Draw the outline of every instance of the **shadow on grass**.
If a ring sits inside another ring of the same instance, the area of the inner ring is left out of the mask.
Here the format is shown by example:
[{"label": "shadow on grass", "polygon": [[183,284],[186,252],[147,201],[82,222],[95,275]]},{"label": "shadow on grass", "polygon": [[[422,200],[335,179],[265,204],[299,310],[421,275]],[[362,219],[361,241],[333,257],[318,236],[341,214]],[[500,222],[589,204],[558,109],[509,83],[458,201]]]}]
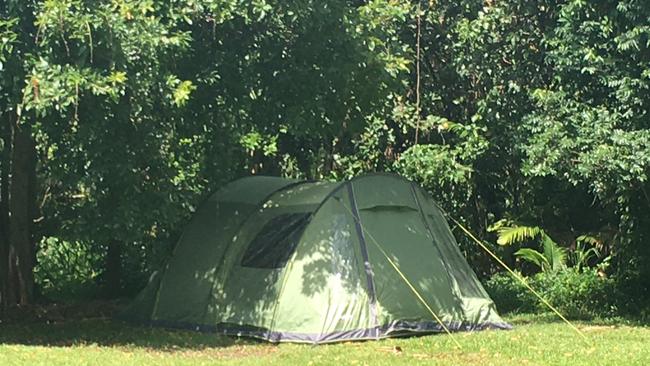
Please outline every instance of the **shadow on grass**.
[{"label": "shadow on grass", "polygon": [[0,345],[19,345],[57,347],[68,347],[84,345],[92,345],[112,347],[125,347],[144,348],[161,351],[198,350],[209,348],[225,348],[233,346],[253,345],[262,343],[253,339],[244,339],[217,334],[183,330],[176,330],[145,326],[140,326],[112,319],[124,306],[125,300],[116,300],[112,301],[91,301],[73,304],[40,304],[7,309],[0,320]]},{"label": "shadow on grass", "polygon": [[85,320],[75,320],[52,323],[34,323],[0,324],[0,344],[25,345],[56,347],[68,347],[86,345],[92,345],[114,347],[124,347],[147,348],[163,351],[194,350],[209,348],[260,344],[260,342],[252,339],[243,339],[211,333],[203,333],[191,331],[171,330],[158,328],[134,326],[118,321],[106,319],[87,319]]},{"label": "shadow on grass", "polygon": [[59,304],[37,305],[11,309],[5,313],[4,319],[0,319],[0,345],[26,345],[56,347],[68,347],[84,345],[92,345],[114,347],[129,347],[153,349],[162,351],[195,350],[218,347],[223,348],[234,346],[259,344],[259,341],[226,336],[220,334],[139,326],[111,319],[123,305],[120,301],[97,301],[78,304]]}]

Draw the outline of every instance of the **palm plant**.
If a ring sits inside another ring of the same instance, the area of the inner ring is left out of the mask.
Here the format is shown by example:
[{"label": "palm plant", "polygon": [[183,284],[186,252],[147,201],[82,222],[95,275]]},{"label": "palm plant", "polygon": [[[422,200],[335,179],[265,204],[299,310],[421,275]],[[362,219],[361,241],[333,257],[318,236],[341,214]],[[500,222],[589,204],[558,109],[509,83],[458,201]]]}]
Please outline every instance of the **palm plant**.
[{"label": "palm plant", "polygon": [[496,232],[498,236],[497,243],[501,245],[509,245],[520,244],[527,241],[533,240],[537,240],[541,241],[542,252],[531,248],[522,248],[514,253],[517,258],[533,264],[539,267],[541,271],[548,272],[555,272],[560,270],[566,268],[568,250],[561,247],[541,228],[537,226],[527,226],[504,220],[500,220],[488,229],[491,231]]},{"label": "palm plant", "polygon": [[590,235],[580,235],[576,240],[576,247],[571,254],[571,259],[574,267],[577,271],[581,271],[584,267],[588,266],[589,263],[592,259],[600,257],[600,253],[597,246],[601,245],[599,240],[595,237]]}]

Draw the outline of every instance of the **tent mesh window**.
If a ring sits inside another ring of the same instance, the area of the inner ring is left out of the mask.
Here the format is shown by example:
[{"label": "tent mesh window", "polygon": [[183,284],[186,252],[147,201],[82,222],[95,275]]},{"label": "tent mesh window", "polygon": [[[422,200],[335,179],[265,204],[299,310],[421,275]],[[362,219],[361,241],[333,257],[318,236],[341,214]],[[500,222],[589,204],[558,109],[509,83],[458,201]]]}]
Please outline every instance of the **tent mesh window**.
[{"label": "tent mesh window", "polygon": [[301,236],[309,221],[310,213],[290,213],[288,214],[282,214],[274,217],[266,223],[249,244],[241,260],[241,265],[245,267],[261,268],[272,269],[283,268],[296,248]]}]

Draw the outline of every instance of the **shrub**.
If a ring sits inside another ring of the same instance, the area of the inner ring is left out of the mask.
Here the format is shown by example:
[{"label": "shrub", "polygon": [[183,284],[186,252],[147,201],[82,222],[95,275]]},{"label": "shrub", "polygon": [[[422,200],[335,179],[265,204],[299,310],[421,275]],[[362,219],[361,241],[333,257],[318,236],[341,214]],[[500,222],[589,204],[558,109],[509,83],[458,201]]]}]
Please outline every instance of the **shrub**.
[{"label": "shrub", "polygon": [[502,272],[494,275],[485,283],[485,288],[494,301],[499,312],[503,313],[518,312],[524,313],[537,311],[537,299],[522,283],[506,272]]},{"label": "shrub", "polygon": [[34,270],[35,281],[37,288],[46,299],[60,301],[71,301],[96,297],[99,291],[96,279],[99,274],[96,269],[101,268],[103,256],[88,244],[80,242],[68,242],[55,237],[47,237],[42,240],[37,256],[37,264]]},{"label": "shrub", "polygon": [[[584,318],[603,317],[616,315],[618,311],[617,300],[618,298],[615,281],[609,278],[603,278],[599,276],[596,270],[590,269],[580,272],[570,269],[556,272],[542,272],[527,278],[528,283],[564,315],[573,318]],[[547,311],[548,309],[534,294],[516,279],[508,273],[498,273],[488,280],[485,287],[496,305],[498,310],[503,313],[516,312],[534,312]]]},{"label": "shrub", "polygon": [[552,273],[539,273],[534,276],[534,287],[554,306],[564,315],[573,318],[583,318],[604,317],[616,315],[618,308],[616,304],[618,299],[615,281],[609,278],[601,278],[595,269],[588,269],[581,272],[568,270]]}]

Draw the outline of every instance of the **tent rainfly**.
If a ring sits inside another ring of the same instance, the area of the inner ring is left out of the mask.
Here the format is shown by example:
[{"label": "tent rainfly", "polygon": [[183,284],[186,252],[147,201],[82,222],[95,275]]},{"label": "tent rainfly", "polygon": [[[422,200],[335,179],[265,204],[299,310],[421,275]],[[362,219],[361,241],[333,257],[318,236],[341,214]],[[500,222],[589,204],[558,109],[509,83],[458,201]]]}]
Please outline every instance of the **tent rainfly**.
[{"label": "tent rainfly", "polygon": [[273,342],[296,342],[319,343],[380,338],[449,331],[511,328],[497,314],[494,304],[461,253],[442,212],[430,196],[414,183],[396,175],[373,174],[342,182],[297,181],[275,177],[255,176],[239,179],[223,187],[200,206],[182,235],[164,269],[151,277],[150,282],[123,314],[124,318],[152,325],[210,331],[231,335],[256,337]]}]

